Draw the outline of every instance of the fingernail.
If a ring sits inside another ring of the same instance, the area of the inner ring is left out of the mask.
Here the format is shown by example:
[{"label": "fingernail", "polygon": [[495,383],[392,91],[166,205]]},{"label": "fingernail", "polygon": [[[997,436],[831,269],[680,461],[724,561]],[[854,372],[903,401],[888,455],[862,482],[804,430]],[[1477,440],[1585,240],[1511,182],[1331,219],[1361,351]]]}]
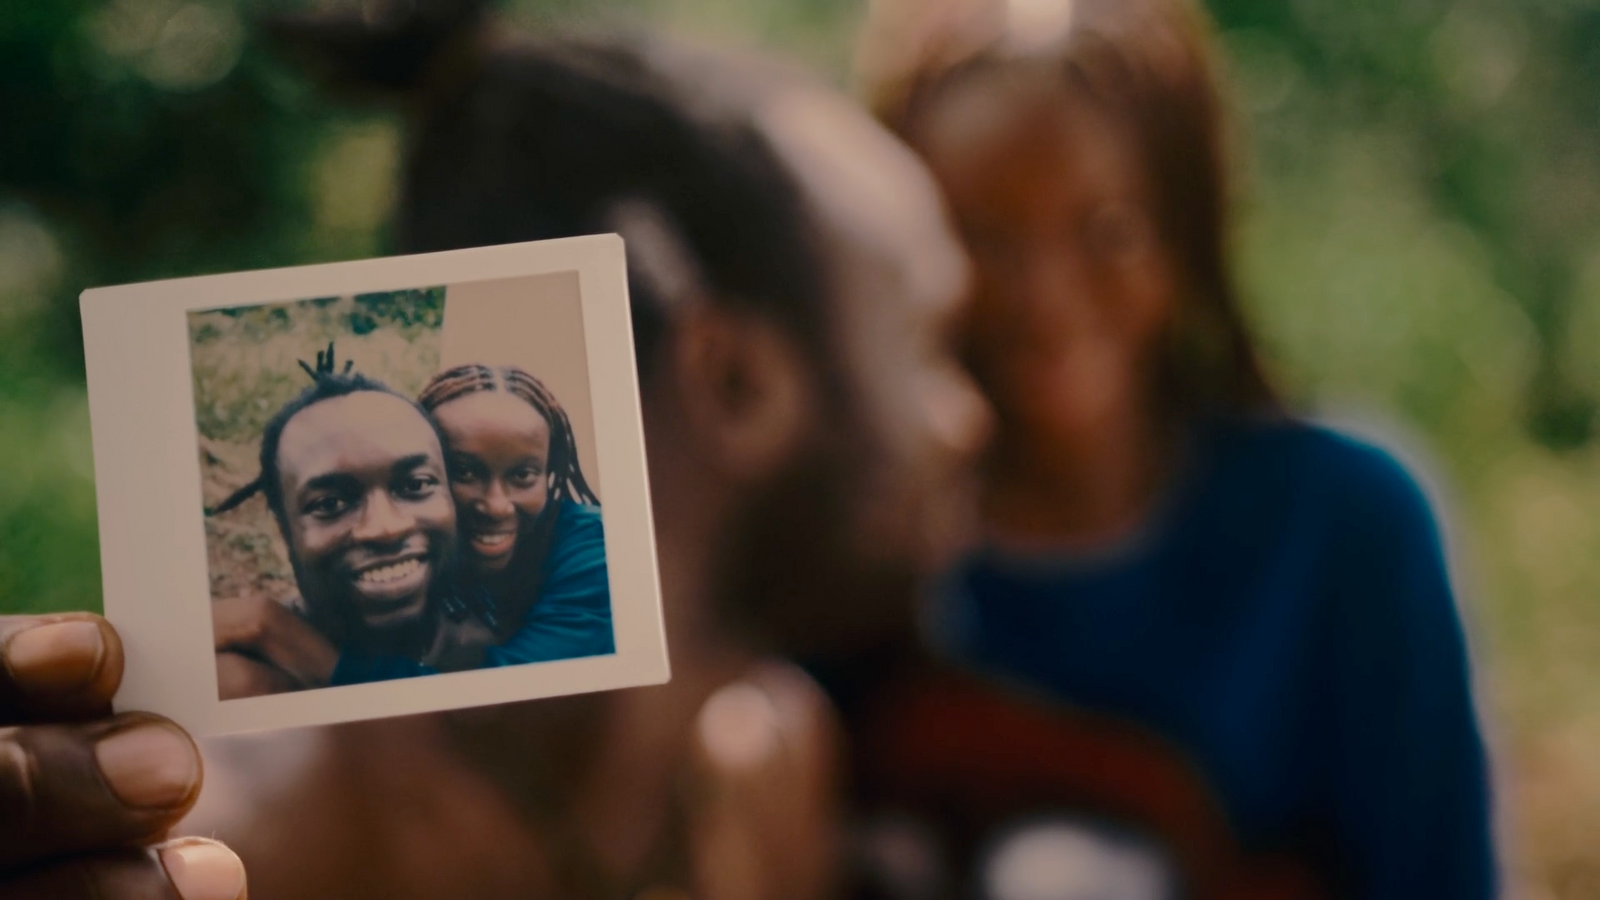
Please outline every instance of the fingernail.
[{"label": "fingernail", "polygon": [[39,625],[15,634],[5,646],[5,664],[15,682],[26,691],[37,694],[63,693],[85,686],[99,674],[104,652],[104,643],[99,626],[93,621],[74,620]]},{"label": "fingernail", "polygon": [[116,732],[100,740],[95,749],[99,767],[114,793],[130,807],[150,808],[178,805],[190,795],[199,776],[199,760],[193,744],[185,735],[168,726],[157,724],[146,724]]},{"label": "fingernail", "polygon": [[189,839],[168,845],[160,849],[159,857],[172,883],[183,900],[238,900],[245,894],[246,874],[242,863],[236,855],[224,845],[203,839]]}]

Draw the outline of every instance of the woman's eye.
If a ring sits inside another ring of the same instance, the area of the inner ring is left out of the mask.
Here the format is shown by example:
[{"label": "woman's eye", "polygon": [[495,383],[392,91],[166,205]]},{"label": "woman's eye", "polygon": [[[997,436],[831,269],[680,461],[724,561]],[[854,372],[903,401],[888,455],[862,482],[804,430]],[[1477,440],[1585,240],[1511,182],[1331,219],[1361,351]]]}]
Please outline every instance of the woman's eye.
[{"label": "woman's eye", "polygon": [[534,468],[521,468],[510,473],[509,479],[514,485],[524,488],[536,485],[544,473]]},{"label": "woman's eye", "polygon": [[471,467],[462,464],[458,464],[450,468],[449,476],[452,481],[459,483],[472,483],[475,479],[475,474]]}]

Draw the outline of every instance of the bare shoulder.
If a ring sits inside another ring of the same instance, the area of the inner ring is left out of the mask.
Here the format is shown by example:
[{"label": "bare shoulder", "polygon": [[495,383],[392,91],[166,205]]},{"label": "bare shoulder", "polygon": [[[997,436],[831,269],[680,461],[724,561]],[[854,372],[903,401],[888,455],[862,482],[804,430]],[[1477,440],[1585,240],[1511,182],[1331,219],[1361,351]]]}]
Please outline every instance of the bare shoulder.
[{"label": "bare shoulder", "polygon": [[839,729],[832,708],[820,688],[798,668],[782,662],[762,661],[710,694],[697,715],[691,757],[691,826],[697,885],[705,897],[793,898],[797,900],[826,895],[833,882],[837,850]]},{"label": "bare shoulder", "polygon": [[740,677],[723,685],[709,696],[697,714],[693,746],[698,766],[732,774],[750,768],[785,767],[820,762],[834,752],[838,738],[837,722],[831,705],[816,683],[796,666],[778,661],[762,661],[748,668]]}]

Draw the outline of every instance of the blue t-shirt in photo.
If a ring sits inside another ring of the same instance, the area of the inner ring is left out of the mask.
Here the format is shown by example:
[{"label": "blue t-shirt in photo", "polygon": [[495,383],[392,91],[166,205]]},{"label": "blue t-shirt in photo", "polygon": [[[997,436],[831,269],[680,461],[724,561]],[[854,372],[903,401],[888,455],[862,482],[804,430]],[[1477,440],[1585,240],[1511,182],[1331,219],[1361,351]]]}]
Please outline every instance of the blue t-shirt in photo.
[{"label": "blue t-shirt in photo", "polygon": [[537,600],[521,628],[503,644],[488,649],[484,667],[502,666],[610,654],[615,650],[601,508],[564,499],[554,531]]},{"label": "blue t-shirt in photo", "polygon": [[936,593],[926,618],[933,642],[951,659],[1073,704],[1135,722],[1182,748],[1208,778],[1247,849],[1299,854],[1333,882],[1338,895],[1376,900],[1489,897],[1496,893],[1486,757],[1473,704],[1467,650],[1434,517],[1419,486],[1389,454],[1331,431],[1291,420],[1218,427],[1200,445],[1189,474],[1141,539],[1116,554],[1088,559],[1070,554],[983,552],[968,560]]},{"label": "blue t-shirt in photo", "polygon": [[[563,499],[539,584],[539,597],[527,613],[522,626],[503,643],[487,649],[481,668],[487,668],[610,654],[615,650],[601,508]],[[369,658],[347,653],[341,655],[331,685],[353,684],[437,674],[438,669],[398,657]]]}]

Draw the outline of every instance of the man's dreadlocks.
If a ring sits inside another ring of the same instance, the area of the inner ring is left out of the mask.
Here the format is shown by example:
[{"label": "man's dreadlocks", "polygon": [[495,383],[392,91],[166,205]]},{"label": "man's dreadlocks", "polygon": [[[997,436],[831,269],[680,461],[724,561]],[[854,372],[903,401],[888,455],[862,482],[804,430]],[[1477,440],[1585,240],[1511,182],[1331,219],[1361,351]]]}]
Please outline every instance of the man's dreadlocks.
[{"label": "man's dreadlocks", "polygon": [[283,430],[295,415],[320,402],[360,392],[377,392],[399,397],[412,405],[437,433],[437,426],[416,401],[390,388],[382,382],[353,371],[353,360],[346,360],[342,369],[335,370],[334,345],[330,343],[326,351],[318,351],[315,367],[299,360],[299,365],[312,379],[312,384],[278,410],[268,422],[263,431],[259,458],[260,474],[205,514],[211,516],[230,511],[258,493],[263,494],[286,537],[287,532],[280,477],[276,462],[279,444]]},{"label": "man's dreadlocks", "polygon": [[541,381],[522,369],[514,366],[491,367],[479,364],[467,364],[450,369],[435,376],[424,388],[418,398],[418,403],[430,413],[444,403],[469,394],[486,391],[499,391],[511,394],[527,403],[543,416],[550,428],[551,448],[548,470],[553,476],[552,500],[570,499],[596,506],[600,501],[588,484],[581,470],[574,435],[567,413],[553,394]]}]

